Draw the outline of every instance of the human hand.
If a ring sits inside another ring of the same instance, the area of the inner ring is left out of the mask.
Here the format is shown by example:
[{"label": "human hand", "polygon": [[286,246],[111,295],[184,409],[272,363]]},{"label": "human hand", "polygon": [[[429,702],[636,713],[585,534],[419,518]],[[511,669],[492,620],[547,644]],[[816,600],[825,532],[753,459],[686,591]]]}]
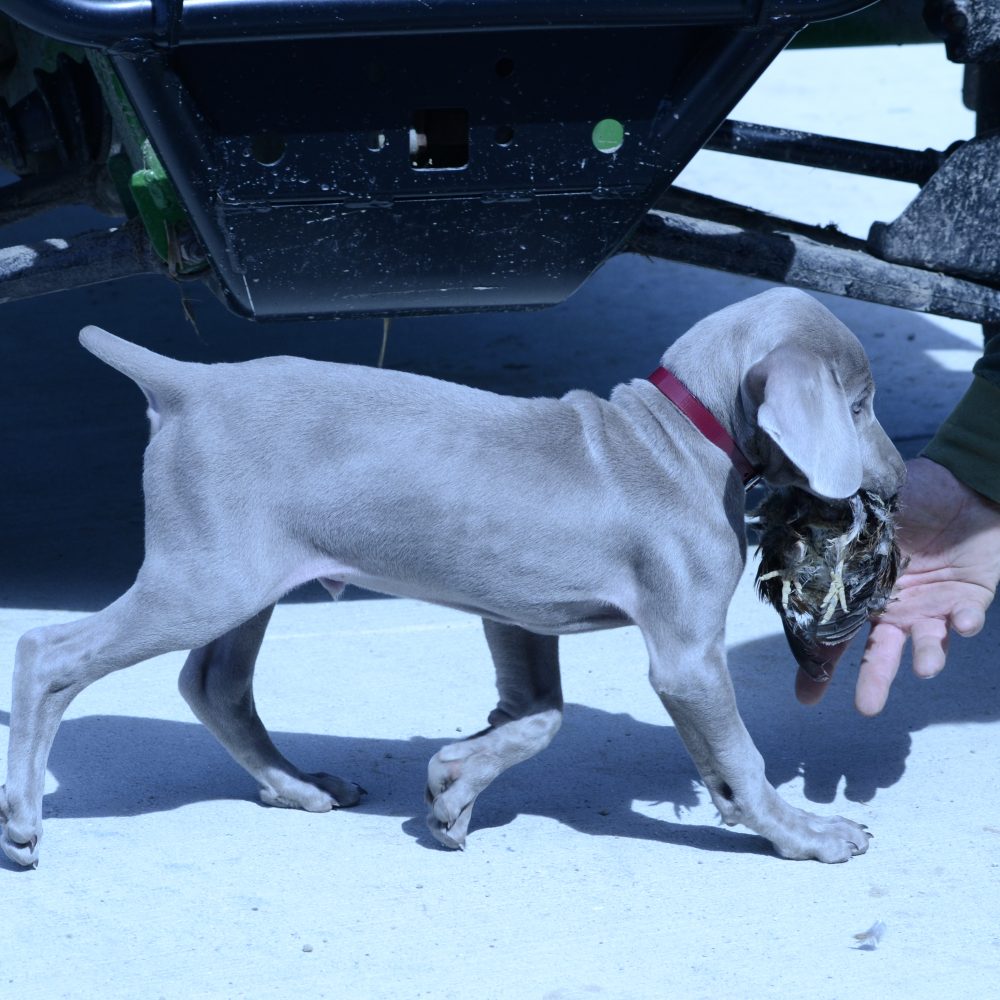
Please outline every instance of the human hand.
[{"label": "human hand", "polygon": [[[912,642],[913,671],[920,677],[933,677],[945,666],[949,629],[968,637],[980,631],[1000,580],[1000,507],[959,482],[946,468],[920,457],[908,463],[907,480],[901,492],[898,540],[904,558],[909,560],[897,582],[893,600],[874,622],[862,657],[855,696],[856,707],[864,715],[875,715],[883,709],[908,640]],[[827,685],[817,685],[801,672],[795,686],[798,699],[807,704],[819,701]]]}]

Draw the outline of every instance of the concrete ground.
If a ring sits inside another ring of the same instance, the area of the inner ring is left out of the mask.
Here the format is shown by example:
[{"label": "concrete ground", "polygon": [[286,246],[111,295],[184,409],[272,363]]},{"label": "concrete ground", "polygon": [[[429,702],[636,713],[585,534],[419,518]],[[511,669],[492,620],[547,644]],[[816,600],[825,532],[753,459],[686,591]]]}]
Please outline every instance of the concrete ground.
[{"label": "concrete ground", "polygon": [[[783,796],[812,811],[842,813],[869,825],[876,835],[868,855],[839,866],[780,861],[757,836],[723,827],[649,685],[642,641],[633,629],[563,640],[566,725],[549,751],[496,781],[477,806],[466,852],[439,850],[424,828],[425,762],[439,746],[481,728],[495,692],[478,622],[449,610],[355,593],[335,605],[308,587],[279,606],[259,659],[257,704],[283,751],[304,769],[336,771],[369,789],[360,808],[314,816],[260,806],[252,782],[196,723],[174,688],[182,652],[100,681],[72,704],[50,757],[43,857],[36,872],[0,865],[4,946],[0,960],[0,996],[15,998],[461,998],[557,1000],[807,996],[811,998],[990,996],[1000,965],[1000,696],[996,666],[1000,614],[977,639],[955,641],[946,672],[930,683],[902,674],[883,716],[863,720],[850,705],[858,650],[850,651],[825,702],[807,711],[792,698],[793,665],[774,613],[759,604],[746,578],[729,618],[730,663],[743,715]],[[230,317],[205,293],[191,292],[197,331],[184,320],[176,288],[144,279],[0,307],[0,560],[0,724],[9,721],[9,675],[15,641],[25,629],[98,609],[126,588],[141,559],[140,459],[146,432],[141,399],[131,384],[93,360],[74,341],[79,326],[94,322],[179,357],[229,359],[284,352],[372,363],[382,332],[378,322],[254,327]],[[600,392],[652,369],[664,347],[700,316],[765,287],[757,282],[636,257],[609,263],[567,304],[537,313],[398,321],[389,339],[388,365],[530,396],[583,387]],[[970,135],[973,123],[959,101],[960,71],[932,47],[785,53],[737,111],[754,120],[924,148]],[[966,386],[979,335],[971,326],[823,297],[865,341],[879,385],[878,414],[905,454],[915,453]],[[913,192],[901,186],[701,154],[683,178],[691,186],[863,234],[870,220],[893,218]],[[62,235],[71,212],[6,231],[7,240]],[[887,929],[876,949],[854,939],[879,919]]]}]

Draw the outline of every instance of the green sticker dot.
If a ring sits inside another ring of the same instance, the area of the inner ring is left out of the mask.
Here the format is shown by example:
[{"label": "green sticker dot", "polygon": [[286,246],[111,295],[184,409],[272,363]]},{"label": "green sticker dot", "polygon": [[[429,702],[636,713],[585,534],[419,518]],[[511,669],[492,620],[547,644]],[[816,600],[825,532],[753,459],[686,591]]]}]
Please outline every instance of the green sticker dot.
[{"label": "green sticker dot", "polygon": [[595,125],[592,134],[593,144],[598,151],[609,154],[618,151],[624,143],[624,127],[620,122],[614,119],[608,118],[600,121]]}]

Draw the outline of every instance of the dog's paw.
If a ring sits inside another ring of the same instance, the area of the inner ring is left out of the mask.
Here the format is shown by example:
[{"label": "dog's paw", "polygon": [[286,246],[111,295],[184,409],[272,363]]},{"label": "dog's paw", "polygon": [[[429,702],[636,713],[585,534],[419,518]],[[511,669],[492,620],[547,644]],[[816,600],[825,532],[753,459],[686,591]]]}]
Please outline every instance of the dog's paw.
[{"label": "dog's paw", "polygon": [[427,825],[434,838],[445,847],[452,850],[464,850],[473,803],[469,802],[453,816],[446,801],[439,798],[435,800],[428,786],[425,796],[430,808],[427,818]]},{"label": "dog's paw", "polygon": [[797,809],[798,817],[782,837],[773,839],[774,848],[783,857],[795,860],[816,860],[826,863],[842,863],[867,851],[873,835],[863,826],[840,816],[820,817]]},{"label": "dog's paw", "polygon": [[38,833],[33,830],[34,824],[17,823],[8,799],[6,786],[0,786],[0,824],[3,828],[0,834],[0,848],[10,860],[24,867],[38,867]]},{"label": "dog's paw", "polygon": [[324,812],[356,805],[366,793],[365,789],[356,784],[322,772],[312,773],[301,773],[297,776],[284,774],[273,778],[268,784],[261,787],[259,793],[261,800],[268,805],[284,808],[294,808],[312,812]]},{"label": "dog's paw", "polygon": [[[425,793],[425,800],[429,807],[427,819],[428,828],[437,841],[449,849],[463,851],[476,795],[470,796],[467,783],[461,779],[463,759],[460,753],[455,754],[455,747],[447,747],[432,758],[428,766],[428,783]],[[458,743],[457,748],[465,749],[465,745]]]},{"label": "dog's paw", "polygon": [[22,842],[12,839],[5,828],[0,836],[0,848],[11,861],[23,867],[37,868],[39,857],[37,836],[33,836],[27,842]]}]

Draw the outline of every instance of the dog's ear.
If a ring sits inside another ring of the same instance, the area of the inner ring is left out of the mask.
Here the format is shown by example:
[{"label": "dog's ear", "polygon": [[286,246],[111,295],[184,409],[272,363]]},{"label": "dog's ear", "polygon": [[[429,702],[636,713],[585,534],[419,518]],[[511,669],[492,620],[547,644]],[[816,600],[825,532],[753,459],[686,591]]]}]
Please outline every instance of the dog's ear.
[{"label": "dog's ear", "polygon": [[860,446],[851,413],[850,403],[836,377],[822,359],[801,348],[782,346],[771,351],[748,371],[743,384],[744,401],[756,407],[756,423],[807,479],[810,489],[819,496],[832,499],[847,498],[860,488],[863,472]]}]

